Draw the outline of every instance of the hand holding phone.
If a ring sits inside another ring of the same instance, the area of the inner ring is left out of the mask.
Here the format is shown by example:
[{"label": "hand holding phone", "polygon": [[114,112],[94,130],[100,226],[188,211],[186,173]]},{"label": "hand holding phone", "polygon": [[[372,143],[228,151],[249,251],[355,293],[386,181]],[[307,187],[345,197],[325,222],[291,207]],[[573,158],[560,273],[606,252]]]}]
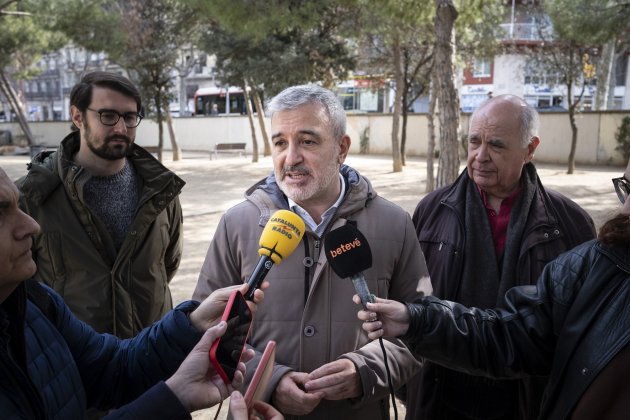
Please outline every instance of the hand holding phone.
[{"label": "hand holding phone", "polygon": [[239,362],[247,339],[253,318],[250,310],[242,294],[239,290],[234,290],[231,294],[226,306],[221,320],[226,322],[227,326],[225,334],[217,339],[210,348],[209,355],[210,360],[216,371],[226,384],[230,384],[233,380]]},{"label": "hand holding phone", "polygon": [[276,342],[270,340],[267,344],[253,377],[248,387],[244,397],[249,412],[251,412],[255,401],[261,400],[265,392],[273,371],[273,367],[275,360],[275,352]]}]

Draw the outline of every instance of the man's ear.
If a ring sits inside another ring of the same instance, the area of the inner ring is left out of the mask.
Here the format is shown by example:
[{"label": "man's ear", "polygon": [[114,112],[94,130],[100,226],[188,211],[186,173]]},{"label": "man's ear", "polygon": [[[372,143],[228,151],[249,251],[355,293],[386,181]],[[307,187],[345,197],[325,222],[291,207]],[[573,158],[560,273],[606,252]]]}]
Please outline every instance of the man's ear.
[{"label": "man's ear", "polygon": [[338,158],[338,162],[339,164],[343,164],[349,152],[351,141],[350,137],[347,134],[342,137],[340,144],[340,149]]},{"label": "man's ear", "polygon": [[532,136],[531,142],[527,145],[528,151],[528,153],[525,159],[525,163],[529,162],[533,159],[534,155],[536,149],[540,143],[540,139],[538,136],[534,136],[533,138]]},{"label": "man's ear", "polygon": [[74,105],[72,105],[70,109],[71,117],[71,119],[73,123],[79,130],[83,129],[83,119],[84,117],[82,112]]}]

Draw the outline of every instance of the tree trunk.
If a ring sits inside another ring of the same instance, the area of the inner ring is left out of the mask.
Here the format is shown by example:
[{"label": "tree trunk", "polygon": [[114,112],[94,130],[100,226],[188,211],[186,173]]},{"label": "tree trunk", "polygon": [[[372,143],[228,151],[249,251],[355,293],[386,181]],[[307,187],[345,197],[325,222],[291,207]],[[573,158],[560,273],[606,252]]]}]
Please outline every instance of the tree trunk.
[{"label": "tree trunk", "polygon": [[15,113],[21,129],[26,139],[27,145],[34,145],[34,139],[24,111],[24,106],[18,98],[17,94],[10,83],[4,71],[0,70],[0,89],[8,100],[10,109]]},{"label": "tree trunk", "polygon": [[[189,116],[188,103],[186,84],[186,80],[185,78],[187,73],[183,75],[184,71],[180,71],[178,75],[179,75],[179,108],[180,106],[179,115],[180,117]],[[167,115],[167,122],[170,118],[170,109]]]},{"label": "tree trunk", "polygon": [[172,149],[172,161],[179,161],[181,158],[181,149],[178,144],[176,134],[173,125],[172,117],[168,105],[165,109],[166,121],[171,143]]},{"label": "tree trunk", "polygon": [[568,112],[572,134],[571,141],[570,151],[568,159],[568,165],[567,174],[573,174],[575,170],[575,156],[577,144],[577,126],[575,120],[575,113],[577,105],[577,101],[574,101],[573,94],[572,90],[573,84],[571,80],[566,83],[568,95]]},{"label": "tree trunk", "polygon": [[436,15],[435,26],[436,34],[435,69],[437,69],[437,86],[435,86],[435,92],[437,96],[439,111],[440,135],[440,150],[438,174],[436,188],[452,183],[456,178],[459,171],[459,152],[458,148],[459,138],[459,102],[458,93],[455,87],[454,64],[454,32],[453,27],[458,14],[452,0],[436,0]]},{"label": "tree trunk", "polygon": [[259,125],[261,130],[264,148],[263,156],[271,156],[271,147],[266,128],[265,121],[264,107],[262,101],[258,92],[256,89],[252,89],[252,94],[257,111]]},{"label": "tree trunk", "polygon": [[572,135],[571,142],[571,146],[568,161],[568,167],[567,174],[573,174],[575,171],[575,158],[577,143],[577,137],[578,131],[577,126],[575,120],[575,108],[569,108],[569,116],[571,128]]},{"label": "tree trunk", "polygon": [[[571,145],[568,160],[568,165],[567,174],[574,174],[576,165],[575,162],[575,158],[577,146],[578,128],[574,117],[579,110],[580,101],[581,102],[585,91],[587,82],[584,78],[584,74],[574,76],[572,74],[566,78],[567,97],[568,111],[571,129]],[[583,56],[583,51],[574,44],[572,43],[566,48],[569,48],[569,62],[574,64],[571,67],[576,68],[575,66],[583,66],[582,58]],[[573,87],[576,81],[581,81],[582,86],[580,92],[576,97],[573,93]]]},{"label": "tree trunk", "polygon": [[[406,150],[407,125],[408,119],[408,111],[406,106],[403,106],[402,111],[401,137],[400,148],[400,156],[402,165],[405,166],[406,164],[406,156],[405,158]],[[403,100],[403,104],[405,104],[404,99]]]},{"label": "tree trunk", "polygon": [[[572,133],[571,146],[568,161],[568,167],[567,174],[573,174],[575,170],[575,159],[577,144],[578,128],[575,119],[575,115],[578,110],[578,107],[583,97],[586,88],[586,84],[583,80],[582,88],[577,98],[573,98],[572,94],[568,94],[569,102],[568,111]],[[573,84],[571,80],[567,84],[567,89],[572,89]]]},{"label": "tree trunk", "polygon": [[258,147],[255,129],[255,127],[252,107],[251,105],[250,96],[248,92],[248,86],[246,82],[244,82],[243,89],[245,102],[246,104],[248,118],[250,125],[251,132],[252,138],[252,162],[258,162]]},{"label": "tree trunk", "polygon": [[163,120],[162,115],[161,100],[158,92],[155,98],[157,116],[158,130],[158,160],[162,163],[163,147]]},{"label": "tree trunk", "polygon": [[401,162],[404,167],[406,164],[406,160],[405,155],[407,131],[408,111],[408,102],[411,86],[411,81],[408,72],[409,65],[408,52],[406,48],[403,55],[404,59],[403,64],[403,88],[401,101],[402,105],[402,122],[400,146],[400,150]]},{"label": "tree trunk", "polygon": [[427,113],[428,123],[428,138],[427,161],[427,169],[426,192],[432,192],[435,188],[434,165],[435,141],[435,136],[434,115],[436,108],[437,96],[436,98],[434,86],[435,86],[436,72],[433,72],[431,78],[429,93],[430,98],[428,114]]},{"label": "tree trunk", "polygon": [[393,165],[393,172],[400,172],[403,170],[399,142],[400,120],[402,101],[402,91],[404,87],[404,82],[401,67],[401,49],[398,35],[396,35],[393,47],[393,56],[394,76],[396,85],[395,88],[395,96],[392,120],[392,132],[391,136]]},{"label": "tree trunk", "polygon": [[614,61],[616,40],[614,39],[604,44],[600,63],[597,70],[597,88],[594,109],[597,110],[604,110],[608,109],[608,94],[610,86],[610,78],[611,78]]}]

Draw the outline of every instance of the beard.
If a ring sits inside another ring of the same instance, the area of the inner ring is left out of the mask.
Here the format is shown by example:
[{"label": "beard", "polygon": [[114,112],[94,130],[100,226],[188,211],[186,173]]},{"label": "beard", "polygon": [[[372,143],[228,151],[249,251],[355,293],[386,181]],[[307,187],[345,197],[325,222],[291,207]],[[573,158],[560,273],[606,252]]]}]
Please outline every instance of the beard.
[{"label": "beard", "polygon": [[[92,133],[86,118],[85,123],[85,137],[88,148],[97,156],[104,159],[113,161],[121,159],[127,156],[132,141],[130,137],[120,134],[114,134],[104,137],[101,144],[99,146],[97,139],[91,135]],[[110,144],[115,140],[124,142],[122,144]]]},{"label": "beard", "polygon": [[326,191],[332,182],[338,182],[339,174],[339,165],[335,160],[331,160],[329,164],[323,169],[318,177],[314,177],[305,186],[288,185],[284,182],[285,174],[290,171],[312,176],[312,170],[304,166],[287,166],[283,167],[281,173],[276,175],[276,179],[279,187],[283,193],[297,203],[306,201],[321,194]]}]

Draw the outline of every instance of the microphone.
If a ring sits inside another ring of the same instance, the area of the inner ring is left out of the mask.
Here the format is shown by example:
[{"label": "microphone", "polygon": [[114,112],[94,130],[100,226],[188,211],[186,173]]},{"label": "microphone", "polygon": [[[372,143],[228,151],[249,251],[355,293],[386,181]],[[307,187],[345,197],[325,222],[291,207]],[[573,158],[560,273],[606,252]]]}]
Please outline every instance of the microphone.
[{"label": "microphone", "polygon": [[274,264],[278,264],[295,250],[303,236],[305,227],[304,222],[298,215],[288,210],[278,210],[272,214],[264,228],[259,241],[259,248],[258,252],[260,258],[253,272],[247,282],[249,286],[248,290],[244,297],[248,300],[253,300],[254,292],[260,285]]},{"label": "microphone", "polygon": [[375,301],[375,297],[369,290],[362,272],[372,266],[372,254],[367,240],[363,234],[351,223],[346,223],[345,225],[329,232],[324,239],[324,246],[326,257],[334,272],[341,278],[351,278],[356,291],[360,298],[364,309],[366,309],[366,303]]},{"label": "microphone", "polygon": [[[359,231],[353,223],[346,223],[345,225],[329,232],[324,239],[324,246],[326,257],[334,272],[341,278],[351,278],[354,285],[355,290],[360,298],[363,308],[367,310],[366,303],[375,303],[375,296],[370,293],[366,282],[362,272],[372,266],[372,254],[367,240],[363,234]],[[383,341],[383,337],[378,338],[382,352],[392,402],[394,409],[394,416],[397,420],[397,411],[393,383],[388,362],[387,353]]]}]

